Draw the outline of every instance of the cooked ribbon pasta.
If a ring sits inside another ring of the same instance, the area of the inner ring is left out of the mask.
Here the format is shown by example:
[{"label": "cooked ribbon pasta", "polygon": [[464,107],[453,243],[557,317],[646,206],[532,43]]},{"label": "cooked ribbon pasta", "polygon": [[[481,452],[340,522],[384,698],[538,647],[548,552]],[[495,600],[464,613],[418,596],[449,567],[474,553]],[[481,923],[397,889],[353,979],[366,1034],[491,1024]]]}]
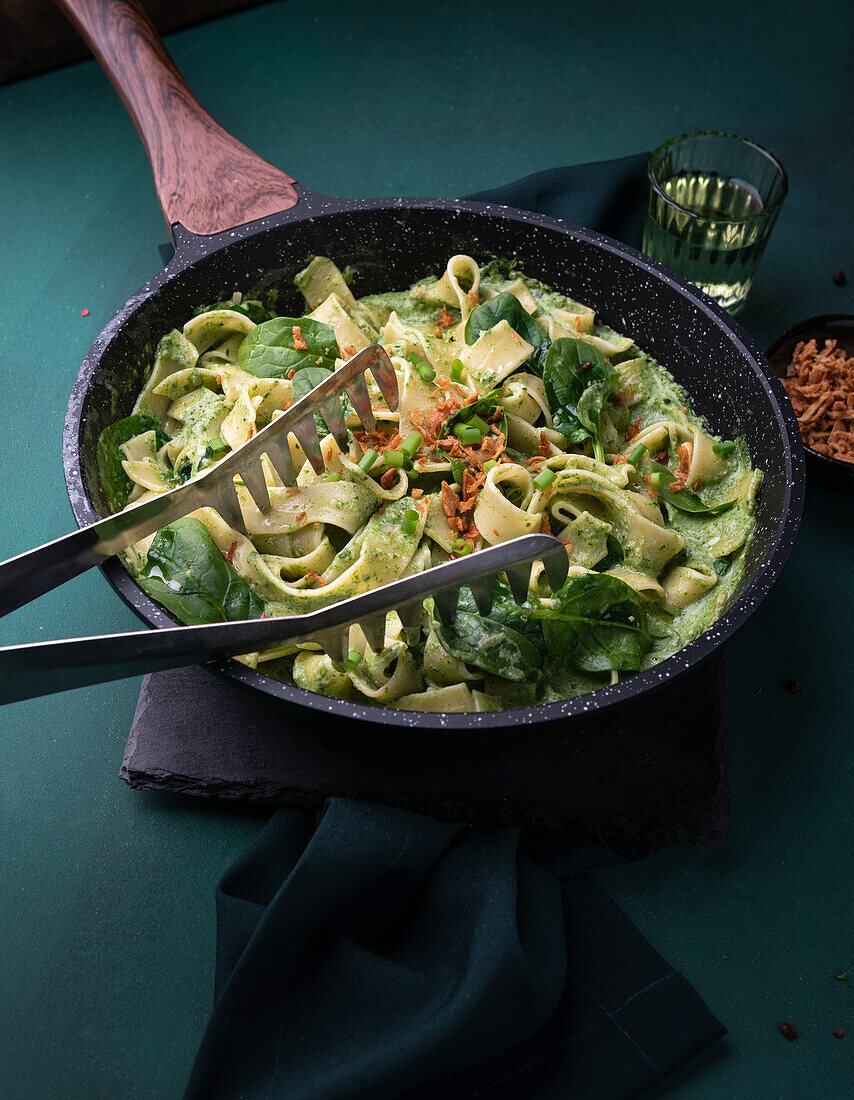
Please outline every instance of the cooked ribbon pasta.
[{"label": "cooked ribbon pasta", "polygon": [[272,508],[263,515],[239,481],[238,494],[248,535],[234,529],[205,507],[126,550],[124,560],[143,588],[185,623],[302,614],[528,532],[551,532],[564,543],[571,568],[563,589],[552,593],[541,565],[535,563],[527,602],[520,608],[500,582],[492,612],[484,617],[464,590],[453,623],[442,624],[426,600],[419,638],[408,636],[395,612],[387,616],[384,636],[368,638],[359,626],[349,627],[348,660],[339,666],[313,642],[284,645],[239,659],[311,692],[406,709],[448,712],[483,711],[570,698],[659,662],[709,626],[728,604],[741,578],[761,473],[752,470],[744,442],[714,437],[672,377],[631,341],[598,321],[594,311],[498,260],[482,267],[470,256],[456,255],[443,270],[407,289],[355,298],[346,276],[327,258],[315,257],[294,281],[306,304],[287,317],[242,294],[199,310],[182,328],[165,334],[132,415],[106,429],[97,448],[102,487],[114,511],[169,490],[224,458],[364,346],[380,341],[392,359],[400,391],[399,409],[391,412],[369,378],[377,430],[367,434],[347,406],[348,446],[343,452],[329,434],[321,440],[326,472],[316,475],[293,436],[289,437],[298,483],[286,487],[264,460]]}]

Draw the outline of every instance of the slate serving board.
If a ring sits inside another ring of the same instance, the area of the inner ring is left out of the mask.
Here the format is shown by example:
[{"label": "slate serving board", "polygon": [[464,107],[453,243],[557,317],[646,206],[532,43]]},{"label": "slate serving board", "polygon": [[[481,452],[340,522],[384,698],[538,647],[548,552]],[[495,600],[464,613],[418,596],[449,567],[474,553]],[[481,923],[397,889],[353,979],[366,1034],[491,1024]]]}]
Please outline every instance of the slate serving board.
[{"label": "slate serving board", "polygon": [[405,729],[347,721],[261,695],[198,667],[159,673],[144,680],[120,775],[133,788],[171,791],[203,797],[246,800],[277,806],[320,806],[329,796],[349,796],[394,805],[443,819],[547,829],[595,837],[665,843],[723,844],[729,821],[724,658],[718,653],[659,690],[644,695],[607,722],[594,711],[569,721],[471,732]]}]

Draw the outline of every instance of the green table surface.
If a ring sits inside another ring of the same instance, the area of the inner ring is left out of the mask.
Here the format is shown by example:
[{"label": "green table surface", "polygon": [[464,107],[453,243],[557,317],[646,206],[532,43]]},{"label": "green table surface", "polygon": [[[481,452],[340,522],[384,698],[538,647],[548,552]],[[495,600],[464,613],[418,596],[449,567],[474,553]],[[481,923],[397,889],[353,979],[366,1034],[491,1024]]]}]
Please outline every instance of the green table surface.
[{"label": "green table surface", "polygon": [[[259,152],[320,192],[348,196],[413,194],[451,196],[498,185],[536,170],[639,152],[678,132],[714,128],[744,133],[770,146],[789,169],[790,191],[742,322],[762,345],[798,318],[854,310],[854,205],[852,201],[852,8],[843,0],[805,6],[724,2],[692,10],[672,0],[657,3],[412,6],[290,0],[185,31],[167,42],[192,87],[221,122]],[[854,1094],[854,865],[851,629],[853,498],[810,485],[800,539],[779,584],[728,650],[732,769],[732,831],[724,849],[670,849],[638,865],[612,869],[601,877],[645,935],[692,982],[729,1029],[729,1036],[660,1088],[669,1097],[845,1097]],[[260,812],[129,790],[117,774],[140,683],[133,680],[14,705],[3,711],[0,741],[0,1080],[11,1097],[178,1097],[211,1006],[215,936],[214,885],[224,869],[262,827]],[[85,351],[117,307],[161,266],[157,247],[167,239],[140,142],[100,69],[88,62],[0,90],[0,188],[3,234],[0,276],[0,437],[3,477],[1,558],[62,534],[73,525],[61,471],[61,431],[67,398]],[[95,571],[3,620],[3,643],[136,628],[137,620]],[[800,1038],[787,1043],[777,1031],[782,1020],[794,1021]],[[848,268],[847,288],[830,280],[837,268]],[[797,696],[784,688],[792,678],[804,682]]]}]

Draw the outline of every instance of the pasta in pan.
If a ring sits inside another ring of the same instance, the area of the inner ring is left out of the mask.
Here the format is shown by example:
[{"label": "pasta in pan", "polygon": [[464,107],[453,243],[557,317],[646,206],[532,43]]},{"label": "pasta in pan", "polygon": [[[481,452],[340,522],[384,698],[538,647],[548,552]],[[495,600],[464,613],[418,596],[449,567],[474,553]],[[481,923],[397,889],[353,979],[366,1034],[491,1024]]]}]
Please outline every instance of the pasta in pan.
[{"label": "pasta in pan", "polygon": [[419,711],[477,711],[570,698],[657,663],[708,627],[727,606],[742,574],[761,472],[752,470],[743,440],[720,440],[709,431],[671,376],[631,341],[598,321],[594,311],[499,261],[483,266],[459,254],[440,272],[404,290],[355,298],[346,276],[328,259],[316,256],[295,281],[306,302],[301,317],[277,317],[270,303],[239,295],[206,308],[160,340],[150,374],[131,415],[105,430],[97,448],[102,486],[114,511],[163,492],[199,473],[242,444],[358,350],[378,341],[386,347],[398,377],[400,406],[392,412],[370,379],[377,429],[368,435],[347,406],[348,448],[342,452],[319,420],[326,471],[318,476],[290,436],[298,484],[284,487],[271,465],[263,464],[272,506],[265,515],[237,482],[247,535],[230,527],[211,508],[203,508],[126,550],[124,560],[144,589],[185,623],[305,613],[451,559],[530,532],[552,532],[566,545],[570,573],[562,590],[552,593],[541,567],[534,566],[527,603],[520,608],[500,583],[491,615],[484,617],[464,590],[453,623],[442,624],[427,600],[417,641],[391,612],[382,637],[367,637],[360,626],[349,627],[349,656],[340,666],[310,641],[244,656],[242,660],[310,691]]}]

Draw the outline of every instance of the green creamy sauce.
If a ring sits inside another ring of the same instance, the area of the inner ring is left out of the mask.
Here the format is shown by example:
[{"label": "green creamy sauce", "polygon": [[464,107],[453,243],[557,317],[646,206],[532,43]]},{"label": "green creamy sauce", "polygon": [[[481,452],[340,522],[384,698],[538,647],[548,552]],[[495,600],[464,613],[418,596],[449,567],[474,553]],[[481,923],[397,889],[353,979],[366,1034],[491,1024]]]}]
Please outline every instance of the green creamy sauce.
[{"label": "green creamy sauce", "polygon": [[[746,551],[755,527],[754,517],[738,507],[717,516],[695,516],[665,504],[670,529],[677,531],[686,542],[686,548],[671,564],[689,561],[715,568],[715,540],[722,542],[737,524],[746,532],[743,547],[727,557],[728,569],[705,594],[674,616],[648,608],[648,626],[654,642],[643,664],[648,669],[674,653],[713,624],[731,602],[744,576]],[[685,427],[709,430],[703,419],[691,412],[690,399],[669,373],[635,346],[613,357],[615,363],[643,357],[633,390],[641,400],[632,405],[624,426],[640,418],[642,426],[669,419]],[[510,269],[500,260],[482,269],[481,286],[500,292],[521,275],[541,311],[548,313],[558,309],[581,313],[589,308],[523,273]],[[575,697],[602,687],[608,678],[586,673],[549,660],[537,701],[548,702]],[[738,487],[752,472],[744,440],[736,439],[737,450],[728,457],[723,474],[704,489],[704,500],[727,501],[737,495]],[[515,685],[508,682],[500,694],[504,707],[523,706],[532,702],[528,685]],[[592,334],[608,339],[621,335],[605,325],[594,324]]]},{"label": "green creamy sauce", "polygon": [[497,260],[481,268],[481,287],[498,292],[503,290],[519,278],[523,279],[526,286],[540,309],[550,312],[556,308],[565,309],[571,312],[588,312],[589,308],[519,270],[510,267],[503,261]]},{"label": "green creamy sauce", "polygon": [[[660,567],[649,559],[667,551],[645,528],[626,524],[618,508],[581,495],[581,515],[564,521],[563,540],[571,539],[571,563],[598,570],[622,569],[647,573],[653,585],[667,579],[670,569],[688,565],[717,578],[712,588],[672,616],[655,600],[643,603],[652,648],[620,668],[650,667],[671,655],[712,625],[729,605],[745,576],[745,556],[755,528],[751,499],[761,475],[752,472],[744,440],[735,439],[735,450],[725,458],[720,473],[697,490],[706,506],[736,500],[738,505],[717,515],[685,512],[660,497],[654,499],[667,515],[666,529],[682,537],[686,547]],[[418,693],[428,687],[452,686],[462,680],[481,695],[480,709],[517,707],[572,698],[611,683],[611,674],[585,672],[547,654],[541,631],[533,642],[518,632],[539,627],[513,607],[505,620],[471,616],[468,637],[458,634],[455,643],[439,642],[437,623],[410,653],[402,646],[365,659],[359,671],[364,683],[371,683],[370,670],[378,672],[377,687],[403,651],[403,677],[414,676],[400,694]],[[591,309],[513,268],[508,262],[497,260],[481,268],[481,289],[496,294],[512,289],[520,278],[538,306],[534,317],[553,316],[557,309],[572,314],[606,361],[622,375],[594,441],[610,453],[631,453],[630,426],[639,420],[641,432],[659,421],[673,421],[684,435],[698,430],[711,435],[702,419],[691,411],[689,397],[669,374],[623,336],[596,320]],[[333,541],[338,551],[324,571],[324,588],[293,589],[265,602],[267,615],[296,615],[320,608],[401,577],[423,537],[406,533],[401,521],[413,501],[406,497],[383,504],[372,500],[360,529],[345,542]],[[432,340],[441,308],[447,308],[456,324],[460,312],[442,304],[435,292],[435,277],[418,283],[416,295],[405,289],[358,298],[383,326],[394,312],[405,327],[418,329]],[[174,441],[183,443],[195,469],[209,460],[205,448],[231,407],[223,397],[204,388],[204,375],[198,374],[198,399],[187,406]],[[358,687],[327,659],[304,654],[295,671],[293,650],[263,665],[270,675],[331,696],[359,697]],[[298,557],[308,552],[295,536],[257,540],[259,550]],[[312,295],[341,288],[341,274],[324,259],[326,275],[313,286]],[[176,332],[160,342],[159,353],[180,363],[185,348]],[[127,553],[124,558],[136,573],[145,567],[144,555]],[[342,492],[328,506],[348,510],[355,506]],[[428,478],[417,483],[429,494],[439,486]],[[584,446],[571,444],[566,450],[591,453],[589,437]],[[644,483],[633,478],[627,489],[643,493]],[[524,465],[528,455],[509,450],[510,457]],[[257,552],[247,558],[257,573],[261,563]],[[677,461],[671,449],[666,464],[674,471]],[[307,284],[313,265],[296,280]],[[567,326],[574,322],[561,315],[553,320]],[[643,458],[639,472],[651,469]],[[487,651],[494,656],[494,666],[484,656]]]},{"label": "green creamy sauce", "polygon": [[[654,642],[645,662],[647,668],[675,652],[710,626],[729,605],[744,575],[744,556],[755,527],[755,519],[738,506],[717,516],[692,515],[665,504],[669,526],[685,539],[686,549],[675,561],[678,565],[683,559],[713,567],[718,555],[714,550],[738,524],[745,532],[744,544],[740,550],[727,557],[729,568],[709,591],[673,617],[648,611]],[[709,431],[702,419],[690,411],[690,399],[670,375],[654,361],[647,358],[638,371],[635,395],[643,398],[631,408],[630,417],[632,421],[639,417],[644,426],[659,420],[672,420],[683,425]],[[715,502],[729,501],[737,496],[739,485],[752,473],[744,440],[736,440],[738,450],[728,457],[723,473],[703,489],[703,499]]]},{"label": "green creamy sauce", "polygon": [[[711,566],[716,558],[713,539],[723,539],[737,523],[745,529],[744,547],[728,558],[729,568],[710,591],[673,617],[648,611],[654,642],[644,666],[649,667],[675,652],[710,626],[730,603],[744,575],[744,556],[755,527],[755,519],[738,507],[718,516],[695,516],[666,505],[669,526],[686,540],[686,550],[674,560],[674,565],[685,559]],[[671,420],[683,426],[709,431],[703,420],[691,411],[690,399],[670,374],[636,346],[614,356],[615,364],[642,357],[644,361],[638,370],[634,397],[641,397],[626,417],[626,424],[640,418],[643,426],[661,420]],[[572,312],[585,311],[588,307],[515,270],[500,274],[505,265],[497,261],[482,270],[481,284],[499,292],[521,275],[539,308],[547,313],[560,308]],[[705,488],[704,499],[726,502],[736,496],[738,486],[752,471],[744,440],[736,439],[737,449],[728,459],[723,474]],[[576,696],[601,686],[601,680],[575,672],[553,667],[548,678],[555,698]],[[606,326],[595,323],[592,333],[608,339],[620,335]]]},{"label": "green creamy sauce", "polygon": [[[396,312],[405,325],[431,331],[437,322],[439,307],[419,301],[411,296],[407,290],[399,292],[389,292],[367,296],[359,299],[360,303],[372,309],[377,315],[381,325],[385,324],[392,312]],[[450,310],[457,320],[459,316],[458,312]]]}]

